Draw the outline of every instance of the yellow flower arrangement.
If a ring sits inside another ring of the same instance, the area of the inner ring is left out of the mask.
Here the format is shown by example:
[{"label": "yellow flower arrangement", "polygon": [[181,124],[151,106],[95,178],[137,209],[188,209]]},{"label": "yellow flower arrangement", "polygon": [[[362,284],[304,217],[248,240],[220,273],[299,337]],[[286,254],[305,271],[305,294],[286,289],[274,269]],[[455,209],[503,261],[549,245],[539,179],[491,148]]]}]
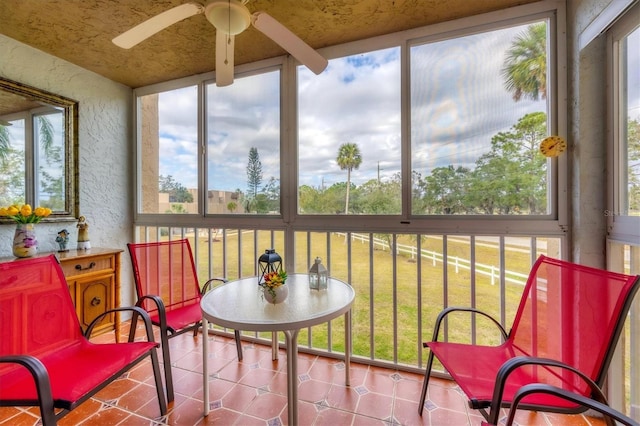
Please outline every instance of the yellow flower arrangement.
[{"label": "yellow flower arrangement", "polygon": [[0,217],[6,217],[11,219],[18,223],[26,224],[27,223],[39,223],[43,218],[48,216],[52,213],[51,209],[44,207],[38,207],[33,210],[30,204],[25,204],[20,207],[16,205],[12,205],[8,207],[4,207],[0,208]]},{"label": "yellow flower arrangement", "polygon": [[264,286],[271,295],[272,297],[276,297],[275,289],[285,284],[287,277],[286,271],[282,271],[278,272],[274,271],[268,273],[263,276],[264,280]]}]

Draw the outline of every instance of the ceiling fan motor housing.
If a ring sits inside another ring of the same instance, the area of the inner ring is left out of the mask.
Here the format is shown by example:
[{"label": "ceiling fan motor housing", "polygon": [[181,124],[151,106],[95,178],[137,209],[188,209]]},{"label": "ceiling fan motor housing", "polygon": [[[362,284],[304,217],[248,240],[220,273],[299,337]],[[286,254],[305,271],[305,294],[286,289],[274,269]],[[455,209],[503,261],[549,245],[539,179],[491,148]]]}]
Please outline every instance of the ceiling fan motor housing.
[{"label": "ceiling fan motor housing", "polygon": [[244,4],[237,0],[223,0],[219,1],[213,1],[206,6],[205,15],[209,22],[218,30],[230,35],[235,35],[239,34],[249,27],[251,20],[251,14]]}]

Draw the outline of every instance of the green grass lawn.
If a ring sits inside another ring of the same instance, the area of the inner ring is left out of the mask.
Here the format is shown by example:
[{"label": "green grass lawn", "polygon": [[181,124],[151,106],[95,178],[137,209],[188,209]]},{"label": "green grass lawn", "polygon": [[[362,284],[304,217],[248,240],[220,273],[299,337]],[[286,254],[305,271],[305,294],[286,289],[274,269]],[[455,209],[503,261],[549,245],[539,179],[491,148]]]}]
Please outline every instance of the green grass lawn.
[{"label": "green grass lawn", "polygon": [[[521,294],[522,286],[508,283],[504,287],[477,273],[474,282],[469,270],[457,269],[451,263],[445,271],[441,262],[433,263],[430,258],[420,261],[407,255],[392,256],[388,250],[374,249],[371,258],[369,243],[354,241],[349,245],[344,235],[300,232],[296,234],[296,256],[293,273],[305,273],[315,256],[321,256],[332,277],[347,281],[355,288],[356,298],[352,311],[352,350],[354,355],[409,365],[421,365],[418,359],[422,341],[430,340],[436,316],[446,306],[475,306],[490,313],[499,319],[503,304],[505,323],[510,325]],[[283,231],[243,231],[238,243],[238,232],[233,231],[224,235],[218,234],[216,241],[199,235],[197,244],[192,244],[199,260],[198,271],[201,279],[213,276],[233,278],[255,275],[256,258],[267,248],[273,248],[285,258],[283,236]],[[300,332],[299,345],[344,352],[344,317],[332,321],[330,326],[324,324]],[[460,237],[447,240],[437,237],[427,237],[422,240],[422,249],[448,254],[448,258],[470,259],[470,240]],[[469,314],[451,318],[447,325],[446,332],[448,340],[470,342],[472,327]],[[505,263],[508,270],[527,274],[530,268],[530,255],[526,252],[508,250]],[[477,318],[475,342],[496,345],[501,337],[494,326]],[[498,246],[476,244],[475,257],[477,263],[499,266],[499,253]],[[415,238],[410,235],[398,235],[398,243],[415,245]],[[269,339],[271,333],[265,333],[264,338]],[[423,363],[427,352],[422,351]]]}]

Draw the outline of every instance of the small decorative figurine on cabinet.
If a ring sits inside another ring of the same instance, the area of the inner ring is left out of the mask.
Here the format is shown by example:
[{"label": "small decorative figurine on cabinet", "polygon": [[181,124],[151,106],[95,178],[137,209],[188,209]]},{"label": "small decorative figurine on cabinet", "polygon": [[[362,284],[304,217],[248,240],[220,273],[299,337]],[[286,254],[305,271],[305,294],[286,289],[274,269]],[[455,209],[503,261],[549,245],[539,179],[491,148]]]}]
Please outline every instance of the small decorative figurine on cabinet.
[{"label": "small decorative figurine on cabinet", "polygon": [[80,216],[77,226],[78,230],[78,241],[77,250],[87,250],[91,248],[90,244],[89,235],[88,231],[89,225],[86,221],[86,219],[84,216]]},{"label": "small decorative figurine on cabinet", "polygon": [[69,238],[69,234],[68,230],[64,229],[58,232],[58,236],[56,237],[56,241],[59,245],[59,249],[58,252],[65,252],[70,251],[67,249],[67,245]]}]

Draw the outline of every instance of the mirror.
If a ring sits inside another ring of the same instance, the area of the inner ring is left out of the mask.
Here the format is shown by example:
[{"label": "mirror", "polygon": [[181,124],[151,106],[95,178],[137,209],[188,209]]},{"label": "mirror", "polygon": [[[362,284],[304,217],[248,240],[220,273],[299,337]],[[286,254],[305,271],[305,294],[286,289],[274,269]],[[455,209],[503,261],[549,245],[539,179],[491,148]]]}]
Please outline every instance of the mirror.
[{"label": "mirror", "polygon": [[[51,208],[53,213],[42,222],[76,220],[78,212],[78,103],[73,100],[10,80],[0,78],[0,208],[13,204],[27,204]],[[11,219],[0,218],[0,222],[11,222]]]}]

